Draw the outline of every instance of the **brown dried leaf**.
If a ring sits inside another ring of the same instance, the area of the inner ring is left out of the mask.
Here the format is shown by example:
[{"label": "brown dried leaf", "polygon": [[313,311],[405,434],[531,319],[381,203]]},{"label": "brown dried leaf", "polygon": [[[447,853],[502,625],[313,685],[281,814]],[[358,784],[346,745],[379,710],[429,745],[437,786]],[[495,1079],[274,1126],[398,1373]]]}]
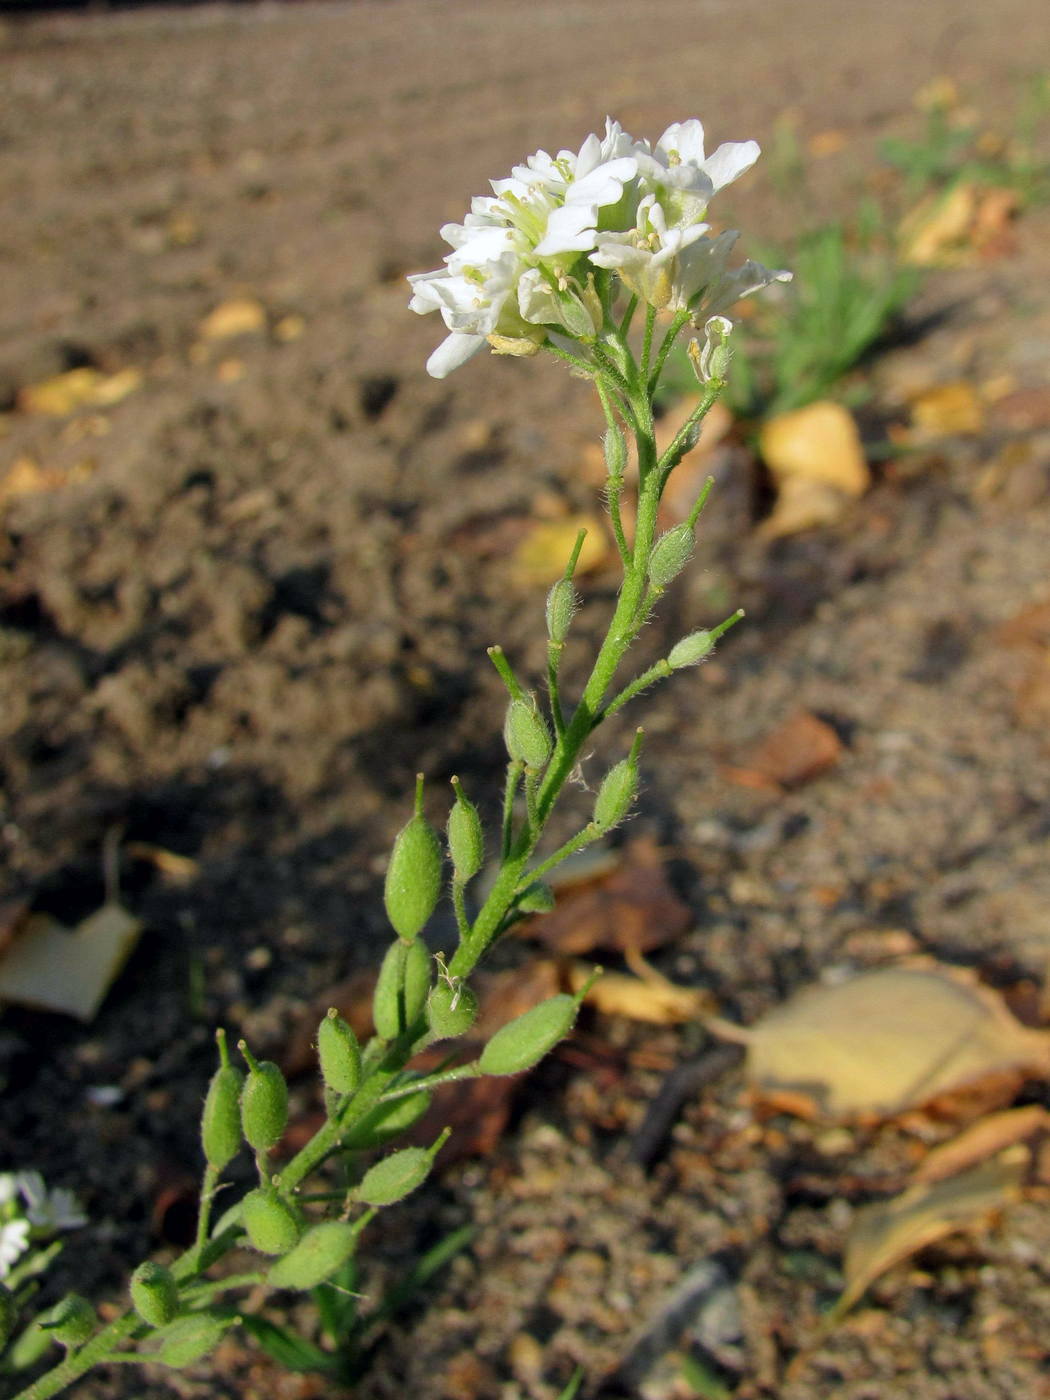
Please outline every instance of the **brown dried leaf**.
[{"label": "brown dried leaf", "polygon": [[518,584],[523,588],[553,583],[563,574],[580,529],[587,531],[575,572],[581,576],[600,568],[611,556],[612,546],[602,521],[596,515],[578,514],[555,520],[543,520],[532,523],[514,550],[512,558],[513,573]]},{"label": "brown dried leaf", "polygon": [[104,905],[72,930],[46,914],[31,915],[0,961],[0,1000],[11,1001],[73,1016],[87,1023],[93,1019],[105,995],[138,940],[143,924],[122,907],[112,902]]},{"label": "brown dried leaf", "polygon": [[838,986],[807,988],[745,1032],[749,1075],[759,1092],[806,1094],[826,1114],[891,1116],[992,1076],[1019,1069],[1040,1074],[1050,1073],[1050,1032],[1031,1030],[1017,1022],[994,992],[940,969],[889,968],[868,972]]},{"label": "brown dried leaf", "polygon": [[979,434],[983,430],[984,416],[982,405],[975,387],[970,381],[960,380],[931,387],[912,398],[910,409],[913,428],[913,440],[925,441],[947,436]]},{"label": "brown dried leaf", "polygon": [[756,787],[779,792],[808,782],[835,765],[842,752],[842,743],[833,727],[808,711],[800,709],[790,716],[735,765],[721,768],[722,777],[740,786]]},{"label": "brown dried leaf", "polygon": [[918,1184],[892,1200],[864,1207],[857,1212],[848,1240],[844,1268],[846,1287],[835,1308],[836,1317],[847,1311],[879,1276],[920,1249],[949,1234],[970,1227],[1018,1197],[1030,1158],[1027,1148],[1014,1145],[994,1160],[945,1181]]},{"label": "brown dried leaf", "polygon": [[[650,969],[645,977],[622,973],[605,972],[593,984],[585,997],[585,1002],[603,1015],[622,1016],[632,1020],[661,1025],[680,1024],[697,1018],[713,1008],[711,994],[703,989],[678,986]],[[569,970],[569,985],[575,993],[593,976],[592,964],[574,963]]]},{"label": "brown dried leaf", "polygon": [[620,862],[611,870],[590,881],[559,891],[557,906],[551,913],[531,919],[518,926],[519,935],[538,941],[557,955],[576,956],[595,950],[646,952],[667,944],[686,931],[693,919],[690,910],[675,894],[666,877],[664,859],[655,842],[642,836],[625,845]]},{"label": "brown dried leaf", "polygon": [[932,1149],[913,1175],[914,1182],[931,1183],[954,1175],[1000,1153],[1006,1148],[1025,1141],[1036,1134],[1050,1132],[1050,1113],[1040,1105],[1032,1104],[1018,1108],[1012,1108],[988,1115],[970,1126],[951,1140]]}]

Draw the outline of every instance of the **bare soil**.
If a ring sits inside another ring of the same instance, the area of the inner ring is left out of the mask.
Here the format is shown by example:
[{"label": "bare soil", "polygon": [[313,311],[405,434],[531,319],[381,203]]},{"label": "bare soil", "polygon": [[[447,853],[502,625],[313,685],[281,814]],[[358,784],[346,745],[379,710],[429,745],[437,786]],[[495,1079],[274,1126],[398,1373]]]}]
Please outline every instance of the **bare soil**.
[{"label": "bare soil", "polygon": [[[770,137],[787,111],[804,137],[836,131],[811,173],[822,214],[849,210],[876,169],[879,140],[915,131],[914,90],[943,73],[993,122],[1039,60],[1047,20],[1042,0],[895,0],[835,7],[809,0],[449,4],[390,2],[159,11],[7,20],[0,34],[4,292],[0,309],[0,472],[27,458],[58,486],[4,501],[0,550],[3,892],[74,923],[102,902],[105,834],[122,833],[122,896],[148,930],[93,1025],[8,1007],[0,1031],[0,1158],[79,1191],[94,1223],[69,1241],[55,1284],[114,1299],[130,1262],[181,1237],[197,1170],[196,1122],[219,1023],[246,1034],[260,1054],[280,1056],[309,1006],[353,971],[375,965],[387,938],[379,897],[385,853],[406,812],[415,771],[427,773],[436,818],[451,773],[495,801],[502,699],[483,649],[495,640],[539,683],[543,587],[523,588],[506,557],[536,514],[591,508],[595,492],[579,465],[599,423],[586,389],[552,364],[480,358],[441,384],[422,369],[441,327],[407,313],[404,274],[438,264],[438,227],[531,149],[575,144],[609,112],[639,134],[700,114],[714,140]],[[747,1022],[809,980],[881,963],[905,944],[1005,985],[1035,984],[1047,967],[1050,809],[1047,674],[1002,626],[1048,598],[1050,266],[1045,208],[1020,220],[1011,255],[929,278],[904,343],[871,364],[870,432],[905,416],[909,392],[956,379],[1032,392],[1029,413],[990,406],[982,433],[944,442],[909,469],[879,469],[875,489],[837,527],[766,546],[754,534],[769,491],[745,449],[727,453],[693,579],[666,601],[649,652],[742,602],[750,613],[716,658],[645,701],[647,782],[635,828],[663,842],[695,929],[657,961],[670,977],[712,988],[726,1013]],[[821,1337],[853,1208],[907,1174],[908,1146],[896,1129],[865,1136],[779,1118],[757,1126],[731,1069],[690,1100],[663,1151],[643,1168],[629,1150],[667,1071],[702,1049],[702,1032],[587,1023],[576,1055],[546,1065],[527,1085],[510,1131],[485,1161],[461,1163],[377,1234],[374,1289],[445,1230],[475,1219],[477,1240],[382,1344],[361,1397],[553,1397],[579,1362],[592,1395],[692,1395],[663,1352],[692,1345],[739,1396],[796,1400],[1028,1400],[1047,1391],[1050,1225],[1038,1199],[1011,1209],[997,1228],[944,1245],[895,1270],[835,1333]],[[327,1393],[228,1343],[210,1369],[90,1377],[77,1395],[291,1397]],[[845,745],[840,762],[815,781],[779,794],[738,785],[724,772],[800,706],[830,721]],[[23,387],[75,366],[142,371],[141,387],[113,406],[50,419],[19,410]],[[719,212],[749,236],[781,238],[783,213],[762,163]],[[259,301],[266,325],[232,341],[201,343],[202,319],[235,296]],[[569,682],[612,602],[609,576],[591,578]],[[663,1339],[635,1345],[677,1288],[685,1302]],[[189,876],[172,880],[142,846],[190,857]],[[595,773],[630,729],[603,738]]]}]

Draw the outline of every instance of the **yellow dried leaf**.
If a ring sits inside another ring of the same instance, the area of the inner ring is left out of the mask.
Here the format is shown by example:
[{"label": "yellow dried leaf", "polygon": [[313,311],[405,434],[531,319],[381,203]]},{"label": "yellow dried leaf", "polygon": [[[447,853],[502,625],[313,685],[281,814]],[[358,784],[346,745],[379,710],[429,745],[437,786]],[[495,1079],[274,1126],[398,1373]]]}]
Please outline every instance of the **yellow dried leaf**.
[{"label": "yellow dried leaf", "polygon": [[975,261],[976,253],[971,241],[971,232],[979,210],[980,194],[978,187],[970,182],[960,182],[945,193],[938,192],[925,198],[902,220],[898,235],[901,259],[906,263],[918,266],[961,266]]},{"label": "yellow dried leaf", "polygon": [[17,399],[19,408],[26,413],[54,416],[66,416],[83,407],[108,407],[118,402],[139,387],[142,381],[141,371],[133,367],[128,367],[113,374],[105,374],[92,367],[81,367],[22,388]]},{"label": "yellow dried leaf", "polygon": [[1036,1134],[1050,1132],[1050,1113],[1039,1104],[1030,1104],[993,1113],[979,1120],[952,1139],[931,1150],[912,1176],[915,1182],[931,1183],[946,1178],[1000,1153],[1008,1147],[1025,1141]]},{"label": "yellow dried leaf", "polygon": [[790,478],[800,478],[834,487],[849,497],[861,497],[870,485],[870,473],[864,457],[860,435],[852,414],[841,404],[828,400],[822,400],[767,420],[760,433],[760,449],[774,481],[778,486]]},{"label": "yellow dried leaf", "polygon": [[889,968],[866,973],[840,985],[808,987],[746,1031],[749,1076],[760,1092],[802,1094],[829,1115],[892,1115],[991,1076],[1014,1070],[1050,1073],[1050,1032],[1031,1030],[1018,1023],[995,993],[938,969]]},{"label": "yellow dried leaf", "polygon": [[218,341],[242,335],[257,333],[266,328],[266,311],[258,300],[248,297],[237,297],[222,302],[205,317],[199,326],[199,335],[203,341]]},{"label": "yellow dried leaf", "polygon": [[512,562],[517,580],[522,587],[553,583],[563,574],[580,529],[587,531],[576,569],[578,577],[599,567],[609,558],[610,544],[602,522],[596,516],[582,514],[534,523],[515,549]]},{"label": "yellow dried leaf", "polygon": [[911,417],[915,435],[924,439],[967,434],[972,436],[983,431],[984,417],[982,406],[975,387],[969,381],[955,381],[927,389],[911,400]]},{"label": "yellow dried leaf", "polygon": [[0,960],[0,1000],[11,1001],[73,1016],[85,1022],[92,1021],[106,993],[138,940],[142,923],[121,906],[110,901],[71,930],[49,915],[32,915]]},{"label": "yellow dried leaf", "polygon": [[892,1200],[863,1207],[856,1214],[847,1245],[844,1271],[847,1285],[833,1312],[837,1318],[849,1309],[880,1275],[918,1250],[947,1235],[971,1226],[1018,1197],[1029,1160],[1027,1148],[1016,1146],[1006,1150],[993,1161],[939,1183],[917,1185]]},{"label": "yellow dried leaf", "polygon": [[[711,1007],[711,995],[700,988],[681,987],[657,975],[642,978],[625,973],[604,972],[586,994],[585,1001],[603,1015],[622,1016],[636,1021],[662,1025],[679,1024],[695,1019]],[[578,991],[593,974],[593,964],[573,963],[569,970],[569,983],[574,992]]]}]

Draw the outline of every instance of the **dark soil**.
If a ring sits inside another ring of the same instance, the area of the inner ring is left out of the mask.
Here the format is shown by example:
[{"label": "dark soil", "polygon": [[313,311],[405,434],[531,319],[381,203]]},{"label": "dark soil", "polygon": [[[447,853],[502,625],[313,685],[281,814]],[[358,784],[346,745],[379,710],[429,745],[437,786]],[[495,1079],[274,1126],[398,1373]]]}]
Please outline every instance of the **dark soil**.
[{"label": "dark soil", "polygon": [[[592,508],[595,489],[578,467],[599,426],[587,389],[552,364],[481,357],[440,384],[422,368],[441,328],[407,313],[404,273],[438,264],[438,228],[528,150],[576,143],[610,112],[640,135],[698,113],[714,140],[770,137],[785,110],[803,135],[840,131],[842,149],[812,163],[820,212],[846,212],[866,187],[882,137],[915,132],[914,90],[946,73],[993,123],[1038,60],[1047,17],[1041,0],[894,0],[832,9],[816,0],[742,0],[737,6],[392,2],[168,11],[11,21],[0,31],[0,176],[4,189],[0,471],[29,458],[55,485],[0,504],[0,623],[3,892],[74,923],[103,901],[103,841],[120,832],[123,898],[148,930],[93,1025],[8,1007],[0,1031],[0,1159],[78,1190],[94,1223],[69,1242],[54,1285],[116,1298],[129,1264],[184,1232],[197,1165],[196,1122],[220,1023],[279,1058],[308,1007],[351,972],[376,965],[388,936],[379,898],[385,856],[423,770],[437,819],[451,773],[494,802],[503,699],[483,649],[495,640],[539,683],[543,587],[523,588],[506,557],[536,514]],[[666,600],[650,653],[740,601],[750,613],[712,662],[646,699],[646,785],[636,826],[664,843],[696,929],[657,960],[670,977],[711,987],[727,1014],[747,1022],[811,979],[880,963],[906,943],[1002,985],[1037,981],[1049,957],[1047,668],[1002,625],[1048,597],[1050,266],[1046,209],[1025,212],[1009,256],[932,276],[910,318],[913,337],[872,364],[873,421],[904,421],[910,391],[955,379],[1010,389],[983,429],[889,469],[838,527],[763,546],[754,533],[766,490],[746,450],[729,453],[691,581]],[[907,1160],[899,1139],[751,1117],[734,1070],[689,1100],[669,1144],[644,1170],[627,1157],[664,1073],[702,1048],[702,1032],[586,1023],[577,1055],[543,1067],[525,1089],[511,1130],[485,1161],[460,1164],[376,1234],[373,1291],[447,1228],[475,1219],[479,1236],[382,1347],[359,1396],[553,1397],[579,1361],[595,1394],[689,1396],[670,1363],[632,1348],[677,1287],[689,1298],[683,1330],[739,1395],[797,1400],[1032,1400],[1047,1383],[1050,1227],[1037,1199],[891,1273],[841,1329],[820,1341],[851,1212]],[[845,743],[834,769],[787,794],[739,786],[724,772],[800,706],[830,721]],[[320,1395],[229,1343],[209,1371],[99,1375],[78,1386],[83,1397]],[[19,410],[23,387],[75,366],[141,370],[142,386],[115,405],[51,419]],[[745,239],[784,236],[767,161],[724,201]],[[261,302],[266,324],[254,334],[202,345],[202,318],[235,296]],[[580,643],[600,632],[613,584],[602,572],[589,580]],[[143,845],[191,858],[188,877],[167,877]],[[603,738],[595,772],[629,731]]]}]

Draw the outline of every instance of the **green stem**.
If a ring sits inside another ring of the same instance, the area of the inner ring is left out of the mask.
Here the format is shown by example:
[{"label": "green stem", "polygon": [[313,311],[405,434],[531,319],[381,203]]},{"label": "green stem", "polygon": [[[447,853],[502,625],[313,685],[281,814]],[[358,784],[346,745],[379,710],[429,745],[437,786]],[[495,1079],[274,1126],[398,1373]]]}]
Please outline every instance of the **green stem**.
[{"label": "green stem", "polygon": [[599,712],[595,723],[603,721],[616,713],[633,698],[657,680],[670,676],[674,672],[666,659],[661,659],[627,686]]},{"label": "green stem", "polygon": [[131,1311],[117,1318],[96,1334],[77,1350],[68,1354],[64,1360],[15,1396],[13,1400],[47,1400],[65,1389],[96,1365],[106,1362],[122,1342],[132,1337],[140,1323],[138,1316]]}]

